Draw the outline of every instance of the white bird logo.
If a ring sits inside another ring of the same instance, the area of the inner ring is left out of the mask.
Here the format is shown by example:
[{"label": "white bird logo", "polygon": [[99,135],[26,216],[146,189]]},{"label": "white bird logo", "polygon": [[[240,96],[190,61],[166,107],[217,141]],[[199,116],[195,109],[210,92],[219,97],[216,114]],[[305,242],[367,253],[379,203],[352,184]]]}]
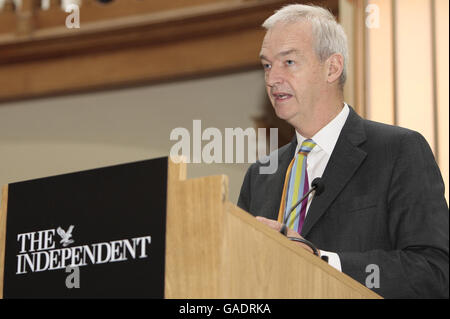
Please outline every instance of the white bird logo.
[{"label": "white bird logo", "polygon": [[64,247],[66,247],[71,244],[74,243],[74,240],[70,239],[72,237],[72,233],[74,226],[75,225],[70,225],[69,229],[66,231],[65,231],[60,227],[57,228],[57,232],[60,237],[62,238],[60,242],[63,246]]}]

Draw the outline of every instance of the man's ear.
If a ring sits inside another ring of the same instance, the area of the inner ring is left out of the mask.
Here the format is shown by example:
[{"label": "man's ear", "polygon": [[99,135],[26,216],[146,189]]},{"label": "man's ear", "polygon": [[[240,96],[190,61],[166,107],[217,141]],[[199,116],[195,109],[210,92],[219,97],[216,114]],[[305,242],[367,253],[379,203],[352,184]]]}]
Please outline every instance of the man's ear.
[{"label": "man's ear", "polygon": [[327,59],[328,71],[327,79],[328,83],[332,83],[339,79],[343,71],[344,65],[344,59],[342,55],[337,53],[336,53],[332,55]]}]

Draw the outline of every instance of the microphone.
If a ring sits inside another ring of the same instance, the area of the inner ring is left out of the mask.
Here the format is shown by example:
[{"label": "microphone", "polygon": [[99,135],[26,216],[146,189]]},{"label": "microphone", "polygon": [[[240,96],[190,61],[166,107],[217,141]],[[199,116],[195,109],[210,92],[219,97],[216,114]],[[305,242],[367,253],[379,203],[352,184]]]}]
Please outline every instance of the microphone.
[{"label": "microphone", "polygon": [[287,215],[284,219],[280,232],[285,235],[287,235],[287,228],[286,221],[290,219],[289,218],[292,212],[296,209],[299,204],[303,202],[306,198],[308,198],[309,194],[315,191],[315,196],[319,196],[324,190],[325,186],[321,178],[319,177],[318,177],[313,180],[311,184],[311,188],[296,204],[292,207]]},{"label": "microphone", "polygon": [[311,192],[315,191],[315,196],[319,196],[324,190],[325,187],[323,182],[321,178],[317,177],[312,181],[311,185],[311,189],[294,205],[290,210],[287,216],[284,220],[284,224],[288,220],[292,212],[296,209],[298,205],[304,201],[308,197]]},{"label": "microphone", "polygon": [[[319,177],[313,180],[311,184],[311,189],[293,206],[290,210],[281,227],[280,231],[283,235],[287,236],[287,232],[288,228],[287,227],[286,222],[289,218],[291,214],[297,207],[301,203],[307,198],[311,192],[315,191],[315,196],[319,196],[323,192],[325,188],[324,184],[321,178]],[[309,241],[303,238],[291,237],[286,237],[292,241],[296,241],[306,245],[312,250],[314,255],[320,257],[319,250]]]}]

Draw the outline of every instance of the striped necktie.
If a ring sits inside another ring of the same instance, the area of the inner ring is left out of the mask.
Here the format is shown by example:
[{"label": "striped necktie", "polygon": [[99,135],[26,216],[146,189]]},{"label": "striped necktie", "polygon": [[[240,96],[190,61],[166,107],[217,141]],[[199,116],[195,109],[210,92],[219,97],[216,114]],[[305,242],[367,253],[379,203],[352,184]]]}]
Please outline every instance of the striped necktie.
[{"label": "striped necktie", "polygon": [[286,174],[281,203],[278,218],[278,222],[282,223],[285,222],[288,227],[300,234],[305,218],[308,201],[306,198],[300,205],[297,206],[296,211],[291,214],[289,220],[284,220],[292,207],[305,194],[309,191],[309,183],[307,171],[307,156],[312,149],[317,145],[312,139],[307,139],[302,143],[298,153],[292,160],[289,166]]}]

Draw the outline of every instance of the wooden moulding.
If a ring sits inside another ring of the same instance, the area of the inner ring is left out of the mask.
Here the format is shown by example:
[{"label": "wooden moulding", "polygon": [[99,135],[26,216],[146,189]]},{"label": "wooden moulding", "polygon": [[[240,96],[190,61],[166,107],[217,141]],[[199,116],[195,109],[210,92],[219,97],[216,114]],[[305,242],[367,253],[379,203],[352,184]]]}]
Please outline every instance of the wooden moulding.
[{"label": "wooden moulding", "polygon": [[[250,0],[246,1],[224,1],[201,5],[106,20],[82,23],[80,29],[67,29],[62,21],[59,27],[37,28],[27,36],[18,37],[12,33],[0,34],[0,102],[21,99],[103,89],[132,86],[182,78],[242,70],[255,69],[259,67],[259,52],[264,33],[261,23],[277,9],[290,2],[285,0]],[[328,6],[336,13],[338,0],[327,1]],[[33,25],[40,26],[39,15]]]},{"label": "wooden moulding", "polygon": [[0,65],[0,100],[8,100],[100,89],[105,89],[147,83],[151,83],[183,77],[196,76],[213,72],[231,71],[252,66],[255,68],[259,66],[258,56],[259,44],[263,36],[262,31],[249,29],[239,33],[230,33],[219,37],[201,37],[186,41],[172,42],[155,46],[139,46],[122,50],[101,51],[89,54],[82,54],[70,57]]},{"label": "wooden moulding", "polygon": [[232,32],[248,28],[258,28],[263,21],[268,16],[285,1],[275,0],[269,0],[261,1],[254,0],[242,2],[235,1],[227,2],[221,2],[200,6],[181,8],[172,10],[132,16],[128,16],[116,19],[87,22],[78,29],[66,29],[64,19],[59,27],[36,29],[28,38],[20,38],[10,35],[0,35],[0,64],[45,59],[63,56],[83,54],[132,46],[151,45],[155,46],[164,43],[200,37],[207,35],[219,35],[223,33]]}]

